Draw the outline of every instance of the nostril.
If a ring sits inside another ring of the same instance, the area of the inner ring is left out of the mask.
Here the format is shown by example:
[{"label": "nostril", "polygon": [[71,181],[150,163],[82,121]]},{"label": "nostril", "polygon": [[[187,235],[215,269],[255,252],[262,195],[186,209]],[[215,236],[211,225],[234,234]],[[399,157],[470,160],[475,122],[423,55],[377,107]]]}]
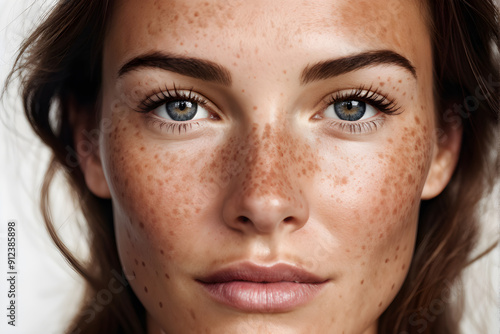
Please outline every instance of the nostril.
[{"label": "nostril", "polygon": [[286,222],[290,222],[294,219],[293,218],[292,216],[289,216],[287,217],[282,221]]},{"label": "nostril", "polygon": [[237,219],[238,221],[242,223],[246,223],[250,221],[250,219],[244,216],[239,216]]}]

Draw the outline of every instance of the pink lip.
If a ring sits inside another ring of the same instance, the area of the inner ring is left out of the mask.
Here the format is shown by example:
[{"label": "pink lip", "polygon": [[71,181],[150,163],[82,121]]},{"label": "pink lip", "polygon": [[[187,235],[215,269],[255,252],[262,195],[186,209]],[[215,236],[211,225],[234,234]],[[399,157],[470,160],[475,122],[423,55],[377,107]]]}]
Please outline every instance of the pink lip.
[{"label": "pink lip", "polygon": [[328,280],[323,279],[302,269],[285,264],[278,264],[268,267],[246,263],[218,271],[203,278],[198,281],[215,301],[240,310],[252,312],[285,312],[308,303],[320,292]]}]

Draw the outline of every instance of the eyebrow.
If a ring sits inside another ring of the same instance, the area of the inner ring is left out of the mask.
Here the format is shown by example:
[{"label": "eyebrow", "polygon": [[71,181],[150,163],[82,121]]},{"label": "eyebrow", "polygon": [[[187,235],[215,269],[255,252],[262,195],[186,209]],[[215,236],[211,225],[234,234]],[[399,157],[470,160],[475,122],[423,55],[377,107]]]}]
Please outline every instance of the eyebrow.
[{"label": "eyebrow", "polygon": [[213,82],[226,86],[230,86],[232,81],[230,72],[222,66],[210,61],[196,58],[165,54],[160,52],[149,53],[134,58],[121,67],[118,73],[119,77],[127,73],[140,68],[158,68],[190,77]]},{"label": "eyebrow", "polygon": [[389,50],[380,50],[378,51],[371,51],[331,60],[323,61],[306,67],[303,71],[301,77],[301,84],[306,84],[315,81],[323,80],[356,70],[367,67],[379,65],[394,65],[399,66],[407,70],[416,78],[417,77],[415,68],[408,59],[397,53]]}]

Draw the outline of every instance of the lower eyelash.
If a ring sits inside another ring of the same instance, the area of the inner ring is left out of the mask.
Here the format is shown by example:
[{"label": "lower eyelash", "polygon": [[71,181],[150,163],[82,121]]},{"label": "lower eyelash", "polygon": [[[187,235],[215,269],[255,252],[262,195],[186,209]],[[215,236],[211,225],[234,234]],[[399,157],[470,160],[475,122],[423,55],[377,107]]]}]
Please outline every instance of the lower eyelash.
[{"label": "lower eyelash", "polygon": [[355,134],[367,133],[375,131],[382,125],[383,119],[377,119],[372,121],[358,122],[349,122],[329,121],[329,126],[346,133]]},{"label": "lower eyelash", "polygon": [[199,122],[166,122],[156,117],[149,114],[145,114],[146,122],[152,125],[159,127],[159,129],[165,131],[174,133],[176,132],[180,134],[183,130],[186,134],[187,131],[192,129],[193,125],[198,126],[200,125]]}]

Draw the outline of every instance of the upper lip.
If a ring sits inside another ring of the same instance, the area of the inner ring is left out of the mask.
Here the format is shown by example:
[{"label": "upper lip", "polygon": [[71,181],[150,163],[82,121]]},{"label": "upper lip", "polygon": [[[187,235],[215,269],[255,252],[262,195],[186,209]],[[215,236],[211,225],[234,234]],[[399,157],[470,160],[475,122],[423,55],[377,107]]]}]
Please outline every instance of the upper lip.
[{"label": "upper lip", "polygon": [[326,280],[305,270],[285,263],[281,263],[270,266],[264,266],[251,263],[245,263],[237,265],[231,266],[214,272],[197,280],[201,282],[209,284],[224,283],[235,281],[245,281],[259,283],[266,283],[289,282],[317,284],[325,282]]}]

